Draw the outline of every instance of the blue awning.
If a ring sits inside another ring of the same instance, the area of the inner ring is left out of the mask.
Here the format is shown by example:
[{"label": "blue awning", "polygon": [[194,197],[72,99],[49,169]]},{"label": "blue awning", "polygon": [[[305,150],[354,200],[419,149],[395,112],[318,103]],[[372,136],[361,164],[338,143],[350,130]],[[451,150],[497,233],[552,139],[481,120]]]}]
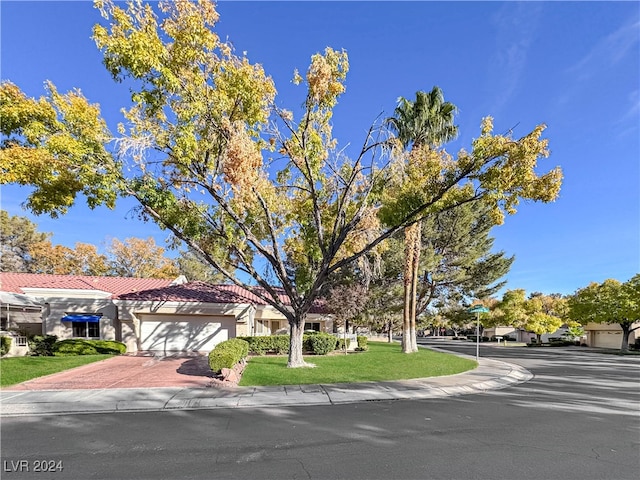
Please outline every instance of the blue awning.
[{"label": "blue awning", "polygon": [[66,322],[99,322],[101,317],[101,316],[97,315],[69,314],[62,317],[61,321]]}]

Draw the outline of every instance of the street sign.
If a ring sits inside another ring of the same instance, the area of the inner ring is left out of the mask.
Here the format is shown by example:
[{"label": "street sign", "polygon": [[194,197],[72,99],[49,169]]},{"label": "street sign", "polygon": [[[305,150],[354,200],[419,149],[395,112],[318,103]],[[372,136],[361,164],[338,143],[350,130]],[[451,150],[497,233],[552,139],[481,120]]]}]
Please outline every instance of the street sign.
[{"label": "street sign", "polygon": [[489,312],[489,309],[481,305],[475,305],[468,309],[467,312],[476,314],[476,362],[480,361],[479,360],[479,352],[480,330],[480,314]]},{"label": "street sign", "polygon": [[468,313],[488,313],[489,311],[489,309],[481,305],[477,305],[472,307],[467,310]]}]

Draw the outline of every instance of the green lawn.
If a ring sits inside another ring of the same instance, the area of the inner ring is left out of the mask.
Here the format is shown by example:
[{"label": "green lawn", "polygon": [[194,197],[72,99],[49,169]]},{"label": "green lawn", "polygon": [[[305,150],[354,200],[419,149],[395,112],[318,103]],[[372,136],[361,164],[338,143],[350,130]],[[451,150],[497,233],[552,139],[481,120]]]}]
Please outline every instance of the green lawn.
[{"label": "green lawn", "polygon": [[455,374],[470,370],[478,366],[475,361],[422,348],[418,352],[411,354],[402,354],[400,344],[393,344],[370,342],[368,351],[345,355],[335,354],[328,356],[306,356],[307,362],[315,364],[316,368],[287,368],[287,356],[259,356],[251,357],[240,381],[240,386],[285,385],[382,381],[429,377]]},{"label": "green lawn", "polygon": [[77,356],[63,356],[57,357],[42,356],[38,357],[34,356],[4,358],[0,360],[0,386],[7,386],[19,383],[35,378],[59,372],[90,363],[113,357],[113,355],[81,355]]}]

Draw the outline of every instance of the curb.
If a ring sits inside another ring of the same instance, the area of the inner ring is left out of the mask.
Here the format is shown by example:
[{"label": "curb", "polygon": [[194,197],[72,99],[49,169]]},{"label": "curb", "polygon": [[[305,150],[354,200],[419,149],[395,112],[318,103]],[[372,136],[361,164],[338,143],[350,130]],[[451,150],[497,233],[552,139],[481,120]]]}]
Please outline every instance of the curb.
[{"label": "curb", "polygon": [[297,385],[277,387],[237,387],[232,390],[178,387],[134,389],[62,390],[21,391],[0,391],[0,415],[6,417],[81,414],[170,411],[230,408],[254,408],[280,406],[302,406],[335,405],[375,401],[420,400],[481,393],[501,389],[528,381],[534,377],[532,373],[520,366],[496,360],[481,358],[479,366],[474,370],[450,376],[372,383]]}]

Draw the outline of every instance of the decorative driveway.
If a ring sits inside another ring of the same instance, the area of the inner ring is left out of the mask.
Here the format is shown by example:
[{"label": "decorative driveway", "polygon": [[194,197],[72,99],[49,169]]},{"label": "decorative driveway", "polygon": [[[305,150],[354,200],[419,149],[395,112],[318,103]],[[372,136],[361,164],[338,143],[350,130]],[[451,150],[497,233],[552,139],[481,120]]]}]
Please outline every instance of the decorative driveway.
[{"label": "decorative driveway", "polygon": [[2,390],[56,390],[79,389],[132,388],[173,387],[210,387],[214,380],[214,375],[208,365],[208,360],[206,356],[194,354],[179,354],[168,356],[152,356],[122,355],[50,375],[34,379],[18,384],[3,388]]}]

